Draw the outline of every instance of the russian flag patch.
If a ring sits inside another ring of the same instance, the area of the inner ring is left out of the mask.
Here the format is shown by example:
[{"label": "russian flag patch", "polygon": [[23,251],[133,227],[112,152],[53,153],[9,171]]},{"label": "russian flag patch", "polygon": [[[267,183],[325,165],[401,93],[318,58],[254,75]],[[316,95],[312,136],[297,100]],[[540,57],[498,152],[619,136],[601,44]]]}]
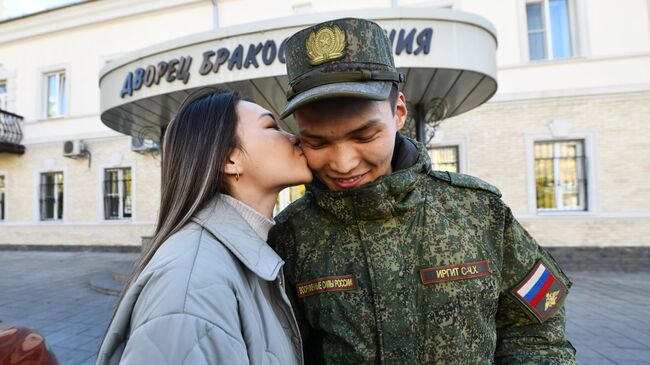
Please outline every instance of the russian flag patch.
[{"label": "russian flag patch", "polygon": [[568,292],[566,285],[561,281],[557,277],[544,261],[540,260],[532,271],[512,292],[517,299],[524,304],[541,323],[552,316],[561,305]]}]

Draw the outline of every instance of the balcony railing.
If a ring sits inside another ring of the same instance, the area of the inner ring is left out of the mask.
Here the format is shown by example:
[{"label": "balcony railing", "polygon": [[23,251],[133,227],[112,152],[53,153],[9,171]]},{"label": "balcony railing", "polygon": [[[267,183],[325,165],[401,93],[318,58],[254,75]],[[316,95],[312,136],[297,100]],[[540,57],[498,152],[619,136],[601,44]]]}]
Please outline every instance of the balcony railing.
[{"label": "balcony railing", "polygon": [[22,129],[20,125],[23,119],[22,116],[0,109],[0,153],[2,152],[18,154],[23,154],[26,148],[21,144],[23,137]]}]

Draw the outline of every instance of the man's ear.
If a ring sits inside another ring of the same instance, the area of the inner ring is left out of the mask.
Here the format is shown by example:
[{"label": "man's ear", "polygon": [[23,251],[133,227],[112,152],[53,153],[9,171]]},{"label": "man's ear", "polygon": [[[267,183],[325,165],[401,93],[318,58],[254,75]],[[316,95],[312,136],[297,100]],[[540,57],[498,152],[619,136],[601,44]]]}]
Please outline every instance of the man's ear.
[{"label": "man's ear", "polygon": [[408,111],[406,105],[405,97],[402,92],[398,92],[398,96],[397,98],[394,118],[395,116],[396,126],[398,131],[403,128],[408,115]]},{"label": "man's ear", "polygon": [[243,160],[243,152],[238,148],[234,148],[230,154],[226,163],[224,167],[224,172],[228,175],[232,177],[237,177],[237,180],[239,175],[243,175],[244,171]]}]

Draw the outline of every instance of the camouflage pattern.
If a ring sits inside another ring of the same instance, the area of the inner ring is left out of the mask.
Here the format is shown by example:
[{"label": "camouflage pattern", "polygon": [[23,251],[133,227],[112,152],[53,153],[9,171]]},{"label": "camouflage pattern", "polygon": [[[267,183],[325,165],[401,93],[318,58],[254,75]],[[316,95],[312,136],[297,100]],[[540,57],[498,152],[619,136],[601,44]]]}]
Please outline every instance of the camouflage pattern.
[{"label": "camouflage pattern", "polygon": [[[283,119],[299,107],[312,101],[324,98],[341,96],[346,97],[357,97],[375,100],[385,100],[388,96],[392,83],[399,83],[404,78],[395,68],[389,40],[383,28],[368,19],[344,18],[321,23],[302,30],[289,37],[285,46],[285,53],[289,87],[287,98],[289,102],[281,114]],[[324,54],[326,59],[314,63],[314,53],[319,55]],[[319,39],[315,36],[324,30],[327,34]],[[341,54],[338,53],[338,43],[342,45]],[[326,55],[335,55],[330,60]]]},{"label": "camouflage pattern", "polygon": [[[564,336],[565,319],[563,306],[548,320],[540,322],[510,292],[525,278],[540,259],[549,264],[560,280],[569,288],[571,283],[552,258],[517,222],[496,188],[475,178],[465,175],[433,171],[425,148],[417,142],[419,157],[415,164],[356,189],[339,192],[324,190],[312,184],[305,195],[276,217],[277,224],[270,233],[270,243],[284,259],[287,287],[303,331],[306,364],[575,364],[575,350]],[[475,277],[424,284],[420,276],[421,269],[476,263],[488,261],[491,273]],[[319,278],[353,276],[354,289],[322,291],[299,299],[295,287]]]}]

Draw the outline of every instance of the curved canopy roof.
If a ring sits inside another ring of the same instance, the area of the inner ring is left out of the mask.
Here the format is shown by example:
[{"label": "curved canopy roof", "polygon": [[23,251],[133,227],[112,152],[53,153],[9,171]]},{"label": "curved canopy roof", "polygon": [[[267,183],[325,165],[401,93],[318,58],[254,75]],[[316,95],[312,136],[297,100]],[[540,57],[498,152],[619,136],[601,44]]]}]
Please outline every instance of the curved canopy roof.
[{"label": "curved canopy roof", "polygon": [[[217,86],[236,89],[278,116],[286,102],[285,92],[288,83],[284,61],[284,40],[297,31],[307,26],[331,19],[343,17],[361,17],[374,20],[386,30],[391,40],[396,65],[407,77],[401,87],[410,106],[419,106],[428,121],[440,120],[466,112],[484,103],[495,93],[497,88],[496,73],[496,30],[487,20],[472,14],[453,10],[432,8],[390,8],[337,13],[301,15],[221,29],[170,41],[134,52],[105,66],[100,73],[101,119],[105,125],[120,132],[137,137],[159,140],[161,132],[174,115],[181,102],[193,89],[205,86]],[[291,132],[293,120],[290,116],[280,124]]]}]

